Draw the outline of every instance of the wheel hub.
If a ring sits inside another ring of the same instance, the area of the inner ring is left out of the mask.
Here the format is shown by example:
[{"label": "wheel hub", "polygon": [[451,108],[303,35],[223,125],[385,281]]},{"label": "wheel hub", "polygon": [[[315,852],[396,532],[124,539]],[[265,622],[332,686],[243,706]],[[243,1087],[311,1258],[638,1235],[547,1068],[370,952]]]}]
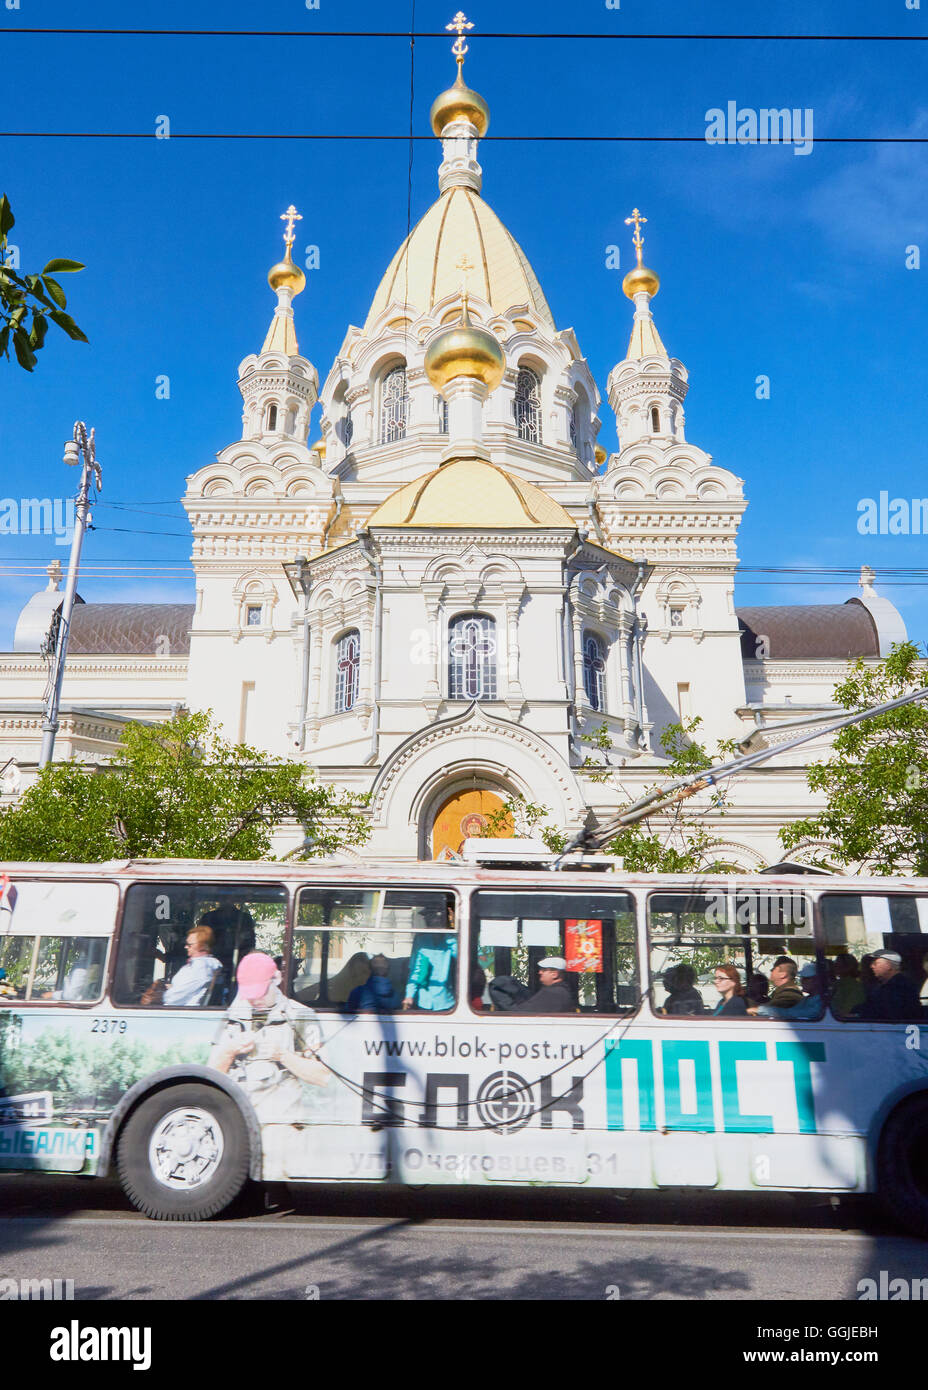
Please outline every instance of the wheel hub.
[{"label": "wheel hub", "polygon": [[206,1110],[194,1107],[185,1107],[170,1111],[155,1125],[149,1144],[149,1161],[152,1173],[160,1183],[173,1190],[188,1191],[210,1181],[218,1170],[224,1147],[222,1129],[215,1117]]}]

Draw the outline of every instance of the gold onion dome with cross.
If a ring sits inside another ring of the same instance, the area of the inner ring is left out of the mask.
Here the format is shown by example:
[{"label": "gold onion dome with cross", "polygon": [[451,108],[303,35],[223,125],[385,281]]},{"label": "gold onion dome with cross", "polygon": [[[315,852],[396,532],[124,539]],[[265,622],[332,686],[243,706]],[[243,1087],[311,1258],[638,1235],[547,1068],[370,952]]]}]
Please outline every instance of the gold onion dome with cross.
[{"label": "gold onion dome with cross", "polygon": [[[480,380],[490,392],[500,385],[505,369],[505,355],[495,335],[488,330],[471,322],[465,283],[462,287],[462,307],[460,320],[442,331],[428,347],[424,362],[425,370],[434,389],[439,392],[452,380],[460,376]],[[471,268],[465,255],[457,266],[465,273]]]},{"label": "gold onion dome with cross", "polygon": [[637,293],[644,292],[651,297],[656,295],[660,287],[660,280],[656,273],[644,265],[642,260],[643,244],[640,228],[648,219],[642,216],[636,207],[631,216],[625,219],[626,224],[635,226],[633,241],[636,251],[637,264],[623,279],[622,288],[625,295],[632,301]]},{"label": "gold onion dome with cross", "polygon": [[490,116],[488,105],[481,95],[467,86],[463,80],[463,64],[468,48],[463,31],[472,29],[473,25],[460,10],[446,29],[456,31],[458,36],[452,47],[458,67],[455,83],[439,95],[432,104],[430,115],[432,128],[436,136],[441,136],[443,130],[453,122],[464,120],[474,126],[479,137],[483,136],[488,128]]},{"label": "gold onion dome with cross", "polygon": [[303,219],[292,204],[285,213],[280,216],[287,224],[284,236],[286,248],[285,258],[273,266],[268,274],[268,283],[275,292],[281,289],[290,289],[292,298],[304,291],[306,284],[305,272],[292,261],[292,246],[295,240],[294,223]]}]

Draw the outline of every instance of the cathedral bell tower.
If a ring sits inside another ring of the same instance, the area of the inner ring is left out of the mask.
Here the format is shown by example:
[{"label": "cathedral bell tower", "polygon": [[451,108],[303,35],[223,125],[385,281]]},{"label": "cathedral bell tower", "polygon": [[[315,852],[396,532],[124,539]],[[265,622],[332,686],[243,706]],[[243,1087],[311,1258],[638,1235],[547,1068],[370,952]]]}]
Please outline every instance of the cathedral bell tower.
[{"label": "cathedral bell tower", "polygon": [[306,444],[310,415],[318,395],[318,375],[312,363],[300,355],[295,331],[292,301],[306,287],[305,273],[292,260],[292,247],[295,240],[294,224],[302,218],[291,205],[281,217],[287,224],[284,236],[286,250],[284,259],[273,266],[268,275],[268,282],[277,295],[277,305],[260,353],[250,355],[240,364],[238,385],[244,399],[242,439],[271,441],[289,439]]}]

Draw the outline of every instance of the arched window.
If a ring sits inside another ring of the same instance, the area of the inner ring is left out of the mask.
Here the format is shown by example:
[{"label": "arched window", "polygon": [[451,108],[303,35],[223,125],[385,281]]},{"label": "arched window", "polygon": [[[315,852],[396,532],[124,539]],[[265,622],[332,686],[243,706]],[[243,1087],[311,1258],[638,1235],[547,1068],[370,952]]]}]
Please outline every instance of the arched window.
[{"label": "arched window", "polygon": [[534,443],[541,443],[541,410],[540,379],[536,373],[530,369],[524,367],[519,369],[517,377],[514,405],[514,409],[519,439]]},{"label": "arched window", "polygon": [[349,407],[342,421],[342,441],[346,449],[350,448],[353,437],[353,418]]},{"label": "arched window", "polygon": [[468,614],[454,619],[449,626],[449,699],[496,700],[496,644],[494,619],[481,614]]},{"label": "arched window", "polygon": [[605,646],[599,637],[589,632],[584,634],[583,645],[584,686],[589,702],[594,710],[601,711],[605,709]]},{"label": "arched window", "polygon": [[381,443],[389,443],[406,438],[407,415],[409,402],[405,365],[391,370],[383,380],[381,404]]},{"label": "arched window", "polygon": [[652,406],[650,414],[651,416],[651,432],[657,434],[661,432],[660,413],[657,406]]},{"label": "arched window", "polygon": [[436,395],[436,409],[438,420],[438,429],[441,434],[447,434],[449,427],[449,406],[447,401],[443,399],[440,395]]},{"label": "arched window", "polygon": [[335,713],[349,712],[356,702],[359,688],[360,662],[360,633],[356,630],[351,630],[343,635],[336,644]]},{"label": "arched window", "polygon": [[570,413],[569,420],[569,436],[571,445],[576,453],[579,455],[579,448],[578,409],[575,404]]},{"label": "arched window", "polygon": [[267,431],[275,431],[277,428],[277,420],[278,410],[277,405],[272,403],[268,406],[267,417]]}]

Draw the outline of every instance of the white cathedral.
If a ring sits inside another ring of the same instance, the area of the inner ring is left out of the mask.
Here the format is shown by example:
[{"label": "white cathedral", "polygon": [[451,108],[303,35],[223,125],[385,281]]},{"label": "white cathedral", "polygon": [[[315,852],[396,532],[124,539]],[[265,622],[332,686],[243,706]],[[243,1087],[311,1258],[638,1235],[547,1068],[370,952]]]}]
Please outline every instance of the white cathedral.
[{"label": "white cathedral", "polygon": [[[305,762],[322,781],[370,794],[371,838],[360,854],[379,861],[452,855],[512,795],[549,807],[552,824],[576,831],[591,811],[601,819],[661,778],[663,728],[700,716],[700,740],[743,739],[757,728],[777,725],[827,711],[850,658],[878,659],[907,634],[898,610],[874,592],[872,570],[862,569],[859,595],[835,605],[735,608],[737,533],[746,504],[741,480],[685,438],[686,367],[664,347],[651,310],[659,278],[642,263],[641,215],[632,213],[637,262],[622,284],[634,310],[627,349],[605,384],[618,423],[619,450],[610,454],[598,444],[600,394],[572,328],[559,329],[521,246],[483,199],[478,144],[489,123],[488,105],[463,80],[464,43],[458,31],[456,81],[432,105],[431,122],[442,149],[437,198],[390,260],[362,327],[350,326],[320,392],[316,367],[298,348],[293,303],[307,282],[292,258],[296,210],[284,214],[286,255],[267,276],[277,301],[263,346],[240,364],[242,436],[188,478],[184,503],[192,531],[195,604],[79,603],[74,612],[55,756],[102,764],[131,720],[162,720],[178,709],[213,709],[227,736]],[[63,599],[55,566],[47,587],[28,601],[17,622],[13,652],[0,654],[0,804],[11,804],[36,774],[47,672],[41,649]],[[730,784],[724,816],[701,794],[689,803],[730,861],[748,870],[782,858],[777,829],[812,810],[804,764],[827,744],[773,761]],[[308,447],[309,420],[318,398],[322,438]],[[589,740],[605,724],[612,751],[597,750]],[[281,850],[300,843],[295,828],[279,834]]]}]

